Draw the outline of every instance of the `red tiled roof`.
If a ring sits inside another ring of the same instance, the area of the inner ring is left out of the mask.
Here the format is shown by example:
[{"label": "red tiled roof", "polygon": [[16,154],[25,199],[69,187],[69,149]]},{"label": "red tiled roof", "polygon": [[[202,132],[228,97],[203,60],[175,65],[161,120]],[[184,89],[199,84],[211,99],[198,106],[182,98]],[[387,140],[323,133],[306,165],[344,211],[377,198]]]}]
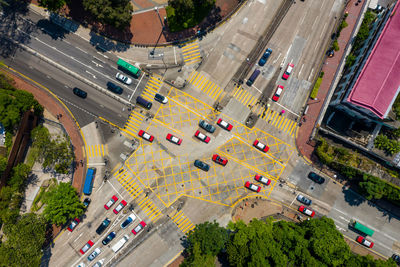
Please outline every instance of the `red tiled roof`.
[{"label": "red tiled roof", "polygon": [[385,118],[394,101],[394,99],[397,95],[400,88],[400,18],[399,1],[396,5],[379,38],[349,96],[347,100],[352,103],[370,110],[382,119]]}]

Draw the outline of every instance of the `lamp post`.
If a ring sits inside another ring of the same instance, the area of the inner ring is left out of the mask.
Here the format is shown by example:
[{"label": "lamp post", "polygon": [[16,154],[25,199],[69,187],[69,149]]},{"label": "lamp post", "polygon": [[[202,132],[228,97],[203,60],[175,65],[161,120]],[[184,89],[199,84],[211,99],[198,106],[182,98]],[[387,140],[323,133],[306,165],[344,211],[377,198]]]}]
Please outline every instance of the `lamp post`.
[{"label": "lamp post", "polygon": [[159,14],[158,7],[156,7],[154,8],[157,13],[159,19],[162,26],[162,30],[160,36],[157,41],[152,51],[150,51],[150,55],[154,56],[154,53],[157,45],[162,33],[163,33],[164,29],[164,25]]}]

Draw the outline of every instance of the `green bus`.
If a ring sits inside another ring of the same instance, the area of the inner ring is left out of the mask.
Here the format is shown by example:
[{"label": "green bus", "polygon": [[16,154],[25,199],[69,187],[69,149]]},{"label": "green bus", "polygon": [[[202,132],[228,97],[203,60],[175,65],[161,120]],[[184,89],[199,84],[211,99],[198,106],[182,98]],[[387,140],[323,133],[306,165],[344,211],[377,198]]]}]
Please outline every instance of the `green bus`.
[{"label": "green bus", "polygon": [[350,226],[358,231],[363,233],[369,236],[372,236],[374,233],[375,232],[371,229],[358,222],[355,220],[350,220]]},{"label": "green bus", "polygon": [[119,67],[129,72],[136,78],[140,77],[141,73],[141,70],[138,68],[132,65],[121,59],[118,59],[117,64]]}]

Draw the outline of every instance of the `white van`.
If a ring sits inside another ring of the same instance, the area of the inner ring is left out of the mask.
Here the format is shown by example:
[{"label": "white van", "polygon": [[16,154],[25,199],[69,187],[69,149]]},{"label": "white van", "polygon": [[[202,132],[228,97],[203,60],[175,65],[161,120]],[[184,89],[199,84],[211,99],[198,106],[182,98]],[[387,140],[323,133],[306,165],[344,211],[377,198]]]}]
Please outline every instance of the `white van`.
[{"label": "white van", "polygon": [[115,253],[119,251],[124,245],[127,241],[128,241],[129,237],[128,235],[124,235],[122,239],[120,239],[117,243],[112,246],[112,249]]}]

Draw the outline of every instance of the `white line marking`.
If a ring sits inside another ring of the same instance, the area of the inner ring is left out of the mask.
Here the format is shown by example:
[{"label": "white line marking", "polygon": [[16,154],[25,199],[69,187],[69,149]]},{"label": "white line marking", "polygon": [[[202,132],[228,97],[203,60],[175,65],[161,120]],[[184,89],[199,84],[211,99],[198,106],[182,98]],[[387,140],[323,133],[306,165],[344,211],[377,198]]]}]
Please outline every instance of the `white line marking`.
[{"label": "white line marking", "polygon": [[341,216],[338,217],[347,222],[350,222],[350,220],[348,220],[348,219]]},{"label": "white line marking", "polygon": [[108,179],[107,182],[108,183],[109,183],[111,187],[112,187],[119,196],[121,199],[122,197],[122,196],[118,191],[109,181]]},{"label": "white line marking", "polygon": [[[299,115],[287,108],[277,102],[274,103],[280,106],[280,107],[293,114],[298,117],[301,117]],[[268,99],[272,101],[272,99],[270,98]]]},{"label": "white line marking", "polygon": [[274,65],[278,60],[280,58],[281,54],[280,52],[278,56],[276,59],[277,60],[274,60],[272,64]]},{"label": "white line marking", "polygon": [[175,64],[177,64],[176,51],[175,46],[173,47],[174,51]]},{"label": "white line marking", "polygon": [[262,91],[261,91],[256,87],[253,85],[251,86],[254,87],[261,95],[262,93]]},{"label": "white line marking", "polygon": [[308,81],[310,81],[314,71],[314,69],[313,67],[308,78]]},{"label": "white line marking", "polygon": [[106,62],[94,56],[93,56],[95,59],[103,63],[104,64],[106,64]]},{"label": "white line marking", "polygon": [[77,241],[83,234],[82,232],[73,242]]},{"label": "white line marking", "polygon": [[131,100],[137,89],[145,74],[143,72],[142,76],[139,81],[134,90],[129,99],[129,102],[131,102]]},{"label": "white line marking", "polygon": [[89,53],[79,47],[76,46],[75,48],[76,48],[82,52],[87,54]]},{"label": "white line marking", "polygon": [[304,66],[304,64],[302,64],[301,68],[298,74],[299,78],[300,76],[300,75]]}]

